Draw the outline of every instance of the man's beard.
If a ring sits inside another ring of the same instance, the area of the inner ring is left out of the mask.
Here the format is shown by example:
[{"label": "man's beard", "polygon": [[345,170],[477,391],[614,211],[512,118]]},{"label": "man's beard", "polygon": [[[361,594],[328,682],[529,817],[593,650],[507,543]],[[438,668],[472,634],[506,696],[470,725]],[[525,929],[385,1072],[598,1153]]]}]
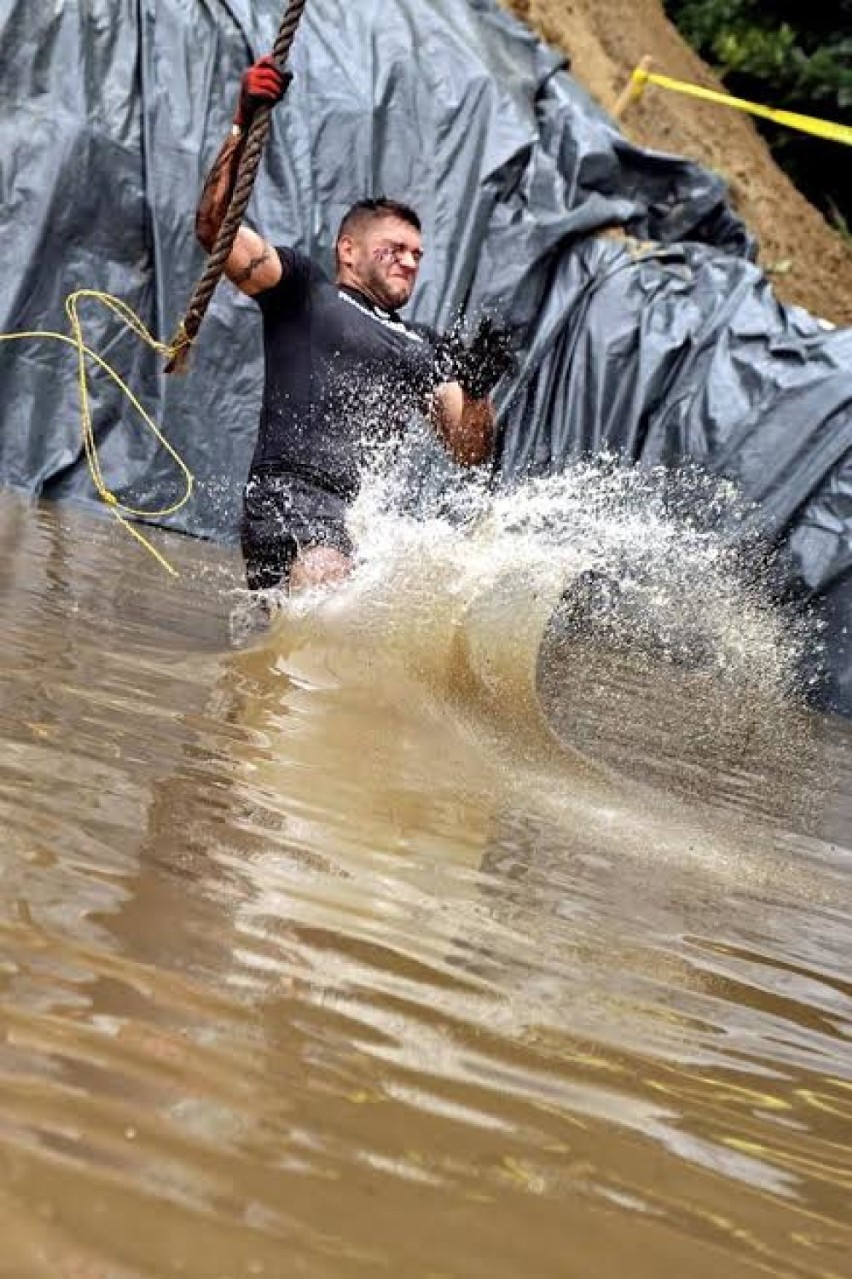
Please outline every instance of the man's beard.
[{"label": "man's beard", "polygon": [[407,282],[402,280],[390,281],[381,273],[379,268],[371,262],[365,275],[365,282],[371,295],[383,306],[389,309],[395,309],[405,305],[409,300],[412,289]]}]

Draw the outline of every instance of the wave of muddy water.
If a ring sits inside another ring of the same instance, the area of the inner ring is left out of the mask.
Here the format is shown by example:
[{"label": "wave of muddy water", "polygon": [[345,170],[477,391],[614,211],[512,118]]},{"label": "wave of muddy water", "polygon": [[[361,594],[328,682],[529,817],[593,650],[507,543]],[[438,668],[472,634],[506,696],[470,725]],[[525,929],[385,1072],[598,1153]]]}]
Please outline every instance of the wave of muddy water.
[{"label": "wave of muddy water", "polygon": [[[229,637],[247,608],[235,554],[175,537],[158,538],[182,572],[174,584],[113,525],[72,510],[0,496],[4,607],[0,621],[0,1019],[0,1209],[3,1277],[32,1277],[455,1276],[654,1276],[852,1275],[851,741],[847,725],[802,710],[793,674],[808,632],[791,633],[725,547],[654,490],[616,472],[585,474],[419,522],[393,513],[374,491],[355,512],[364,560],[343,592],[288,603],[270,632],[236,651]],[[623,583],[617,603],[578,628],[565,583],[593,569]]]}]

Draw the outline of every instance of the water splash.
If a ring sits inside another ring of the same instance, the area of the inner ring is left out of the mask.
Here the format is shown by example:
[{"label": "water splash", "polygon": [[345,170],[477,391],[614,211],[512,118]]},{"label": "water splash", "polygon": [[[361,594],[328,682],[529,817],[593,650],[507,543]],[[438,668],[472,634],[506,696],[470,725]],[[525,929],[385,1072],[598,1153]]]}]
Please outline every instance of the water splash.
[{"label": "water splash", "polygon": [[800,729],[803,692],[798,674],[803,649],[816,636],[773,604],[767,587],[766,556],[754,542],[747,546],[731,535],[742,514],[731,486],[695,471],[643,471],[606,458],[494,495],[481,480],[435,493],[412,513],[392,476],[372,476],[351,511],[351,528],[360,559],[349,583],[332,594],[314,593],[287,600],[276,640],[303,651],[322,645],[324,677],[368,681],[380,689],[390,665],[401,667],[433,693],[477,715],[519,746],[555,742],[585,759],[637,778],[690,789],[696,767],[715,755],[727,770],[749,768],[749,758],[760,757],[762,773],[774,777]]}]

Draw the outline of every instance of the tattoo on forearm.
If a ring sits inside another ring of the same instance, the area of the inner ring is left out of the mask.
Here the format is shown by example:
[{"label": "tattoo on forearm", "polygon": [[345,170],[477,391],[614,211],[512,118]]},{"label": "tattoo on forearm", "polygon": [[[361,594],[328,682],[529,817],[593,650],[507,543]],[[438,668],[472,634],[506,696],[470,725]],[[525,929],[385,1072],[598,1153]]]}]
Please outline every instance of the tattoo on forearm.
[{"label": "tattoo on forearm", "polygon": [[228,208],[244,144],[244,138],[229,137],[225,142],[208,174],[203,186],[196,217],[196,227],[200,238],[205,247],[211,248]]},{"label": "tattoo on forearm", "polygon": [[232,275],[232,281],[236,284],[241,284],[247,282],[260,267],[265,262],[271,257],[271,249],[270,245],[265,243],[259,256],[252,258],[246,267]]},{"label": "tattoo on forearm", "polygon": [[227,152],[219,155],[213,165],[206,180],[205,186],[213,186],[217,185],[221,177],[223,170],[230,168],[232,161],[232,154]]},{"label": "tattoo on forearm", "polygon": [[242,149],[241,140],[233,138],[228,138],[218,154],[206,178],[204,185],[205,191],[221,187],[223,176],[230,187],[235,177],[240,155]]}]

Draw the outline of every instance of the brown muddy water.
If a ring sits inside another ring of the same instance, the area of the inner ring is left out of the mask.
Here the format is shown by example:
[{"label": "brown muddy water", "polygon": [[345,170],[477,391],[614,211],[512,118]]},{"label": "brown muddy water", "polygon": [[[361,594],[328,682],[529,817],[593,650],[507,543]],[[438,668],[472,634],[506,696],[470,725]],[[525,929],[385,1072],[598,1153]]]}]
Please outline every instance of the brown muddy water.
[{"label": "brown muddy water", "polygon": [[771,680],[773,635],[750,623],[729,627],[745,665],[706,677],[588,649],[539,655],[541,605],[553,604],[549,578],[530,569],[481,582],[482,546],[459,571],[460,539],[397,546],[337,598],[286,610],[269,637],[236,651],[230,618],[245,607],[235,553],[159,535],[182,575],[174,582],[112,522],[0,495],[0,874],[0,1218],[2,1279],[353,1279],[384,1274],[414,1279],[801,1277],[852,1276],[852,735],[847,724],[801,713]]}]

